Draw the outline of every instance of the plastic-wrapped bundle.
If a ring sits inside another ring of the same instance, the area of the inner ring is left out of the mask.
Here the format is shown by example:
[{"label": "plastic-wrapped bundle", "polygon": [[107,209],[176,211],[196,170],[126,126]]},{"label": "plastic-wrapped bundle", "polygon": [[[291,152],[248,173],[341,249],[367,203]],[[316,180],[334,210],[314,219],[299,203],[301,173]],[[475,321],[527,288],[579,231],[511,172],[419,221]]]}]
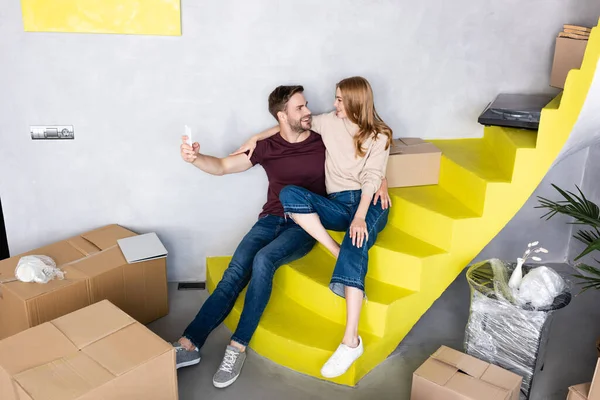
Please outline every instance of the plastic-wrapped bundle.
[{"label": "plastic-wrapped bundle", "polygon": [[[517,265],[513,263],[506,263],[496,259],[491,259],[471,266],[467,272],[467,277],[471,290],[471,306],[470,315],[465,334],[465,350],[467,354],[497,365],[523,377],[523,384],[521,390],[521,399],[528,399],[534,375],[543,365],[545,347],[552,318],[552,312],[567,305],[571,298],[569,286],[565,284],[563,292],[555,298],[551,306],[536,308],[530,303],[522,304],[514,290],[508,286],[509,277]],[[524,272],[527,273],[532,267],[524,266]]]},{"label": "plastic-wrapped bundle", "polygon": [[25,256],[20,259],[15,270],[15,275],[17,279],[23,282],[35,282],[44,284],[54,279],[64,279],[64,272],[57,267],[55,261],[50,257],[42,255],[32,255],[28,256]]}]

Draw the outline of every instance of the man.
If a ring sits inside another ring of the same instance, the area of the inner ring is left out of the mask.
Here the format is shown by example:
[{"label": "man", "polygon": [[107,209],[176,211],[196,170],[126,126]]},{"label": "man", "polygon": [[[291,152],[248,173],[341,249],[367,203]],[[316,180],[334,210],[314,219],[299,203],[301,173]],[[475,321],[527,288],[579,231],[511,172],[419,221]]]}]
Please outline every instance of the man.
[{"label": "man", "polygon": [[306,255],[315,244],[314,239],[289,218],[285,218],[278,194],[286,185],[296,185],[325,196],[325,148],[319,134],[310,131],[311,114],[304,96],[302,86],[279,86],[268,96],[269,111],[279,123],[280,133],[259,143],[249,159],[246,154],[217,158],[201,154],[199,144],[194,142],[192,146],[181,144],[181,158],[213,176],[243,172],[260,163],[265,170],[269,181],[267,201],[258,220],[239,245],[222,279],[185,331],[182,338],[175,344],[177,359],[177,368],[197,364],[200,360],[199,351],[211,331],[221,324],[233,307],[240,292],[248,285],[244,306],[237,328],[232,337],[221,364],[213,379],[214,387],[221,388],[229,386],[239,377],[246,355],[245,351],[254,333],[271,294],[273,276],[278,267]]}]

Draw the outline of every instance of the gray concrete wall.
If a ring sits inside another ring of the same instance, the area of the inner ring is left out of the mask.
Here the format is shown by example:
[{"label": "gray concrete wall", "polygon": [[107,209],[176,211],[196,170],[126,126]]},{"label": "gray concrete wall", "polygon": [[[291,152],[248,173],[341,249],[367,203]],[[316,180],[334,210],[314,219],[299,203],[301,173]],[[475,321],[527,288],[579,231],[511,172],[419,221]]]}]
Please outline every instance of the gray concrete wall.
[{"label": "gray concrete wall", "polygon": [[571,155],[553,167],[549,171],[532,195],[523,206],[504,228],[481,252],[473,261],[478,261],[493,258],[497,258],[514,261],[523,254],[529,242],[538,241],[550,252],[542,257],[544,262],[565,262],[570,245],[571,229],[567,223],[571,220],[567,217],[558,214],[549,220],[540,218],[546,213],[545,209],[534,208],[539,205],[538,196],[557,200],[557,192],[550,184],[555,184],[562,188],[569,190],[581,185],[588,158],[588,147]]},{"label": "gray concrete wall", "polygon": [[[600,205],[600,145],[595,145],[589,149],[589,155],[584,174],[580,188],[588,200]],[[573,260],[587,247],[578,240],[572,237],[579,229],[590,230],[589,227],[574,225],[570,227],[571,238],[568,253],[568,260],[572,265],[581,261],[600,268],[600,265],[594,259],[600,260],[600,252],[597,251],[589,254],[576,262]],[[571,187],[570,191],[577,193],[575,187]]]},{"label": "gray concrete wall", "polygon": [[[582,190],[589,199],[599,204],[600,204],[600,145],[596,145],[590,148],[589,156],[582,184]],[[600,129],[598,131],[600,134]]]},{"label": "gray concrete wall", "polygon": [[[0,10],[0,187],[11,249],[15,254],[103,224],[116,223],[141,231],[157,231],[170,250],[169,275],[170,280],[205,279],[205,256],[231,254],[246,230],[251,226],[265,199],[266,179],[260,167],[242,175],[217,178],[205,175],[180,161],[177,144],[185,123],[192,126],[205,152],[224,156],[251,134],[274,123],[266,108],[266,96],[277,84],[304,83],[313,112],[329,110],[336,81],[351,75],[365,75],[374,86],[378,110],[398,135],[431,138],[478,137],[483,133],[475,118],[497,92],[552,92],[548,85],[554,38],[564,22],[593,26],[597,23],[600,5],[596,0],[486,1],[315,1],[294,2],[225,0],[217,2],[183,2],[183,37],[23,33],[19,1],[3,1]],[[37,124],[74,124],[76,140],[67,142],[32,142],[27,127]]]}]

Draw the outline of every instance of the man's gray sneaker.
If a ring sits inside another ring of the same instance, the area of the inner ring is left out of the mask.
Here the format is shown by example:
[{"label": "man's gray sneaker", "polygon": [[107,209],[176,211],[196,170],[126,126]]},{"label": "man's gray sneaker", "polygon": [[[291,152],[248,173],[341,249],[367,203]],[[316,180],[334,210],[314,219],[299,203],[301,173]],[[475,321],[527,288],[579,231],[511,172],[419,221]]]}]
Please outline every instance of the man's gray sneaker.
[{"label": "man's gray sneaker", "polygon": [[220,366],[214,376],[213,381],[214,386],[218,388],[224,388],[234,383],[239,376],[246,357],[246,352],[241,352],[236,348],[232,346],[227,346],[224,357]]},{"label": "man's gray sneaker", "polygon": [[185,349],[180,343],[176,342],[172,344],[176,351],[176,367],[177,369],[197,364],[199,363],[201,358],[199,352],[197,348],[191,351]]}]

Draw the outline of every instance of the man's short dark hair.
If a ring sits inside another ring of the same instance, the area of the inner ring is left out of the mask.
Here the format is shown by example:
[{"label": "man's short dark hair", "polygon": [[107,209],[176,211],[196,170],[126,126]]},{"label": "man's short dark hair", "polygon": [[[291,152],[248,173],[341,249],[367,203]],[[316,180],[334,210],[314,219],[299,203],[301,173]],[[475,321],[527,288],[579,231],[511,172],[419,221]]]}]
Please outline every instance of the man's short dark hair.
[{"label": "man's short dark hair", "polygon": [[302,93],[304,90],[303,86],[296,85],[294,86],[279,86],[273,90],[269,96],[268,103],[269,111],[278,122],[277,112],[284,111],[290,98],[297,93]]}]

